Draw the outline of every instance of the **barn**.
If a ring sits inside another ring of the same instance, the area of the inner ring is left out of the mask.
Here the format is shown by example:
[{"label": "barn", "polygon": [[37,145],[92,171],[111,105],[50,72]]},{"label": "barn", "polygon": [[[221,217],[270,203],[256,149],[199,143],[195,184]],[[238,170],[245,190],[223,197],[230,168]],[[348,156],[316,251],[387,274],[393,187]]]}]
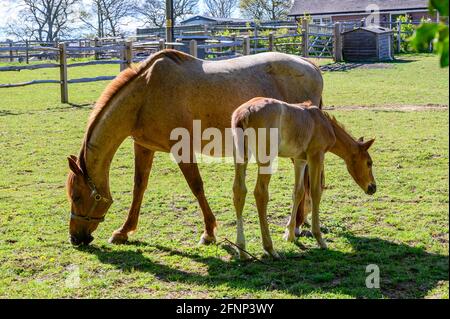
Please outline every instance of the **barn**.
[{"label": "barn", "polygon": [[384,61],[393,59],[393,51],[392,30],[390,29],[377,26],[370,26],[366,27],[361,27],[353,30],[347,31],[342,34],[343,37],[342,48],[343,57],[345,61],[368,62]]}]

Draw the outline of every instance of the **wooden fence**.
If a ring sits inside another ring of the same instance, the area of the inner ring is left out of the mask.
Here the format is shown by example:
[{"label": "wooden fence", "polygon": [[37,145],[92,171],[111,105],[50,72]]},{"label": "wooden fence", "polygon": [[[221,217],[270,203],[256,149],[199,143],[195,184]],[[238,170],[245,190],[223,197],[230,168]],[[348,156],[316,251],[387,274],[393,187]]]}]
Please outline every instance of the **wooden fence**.
[{"label": "wooden fence", "polygon": [[[47,68],[59,68],[60,79],[42,80],[34,80],[20,83],[0,84],[0,89],[25,86],[46,83],[60,84],[61,96],[61,103],[69,103],[69,84],[111,80],[115,76],[100,76],[87,78],[69,79],[68,72],[70,68],[104,64],[119,64],[122,71],[134,62],[140,62],[155,52],[167,48],[173,48],[203,59],[217,60],[271,51],[285,52],[315,58],[332,58],[336,61],[342,61],[342,33],[347,30],[361,26],[365,21],[338,23],[331,26],[313,25],[304,19],[301,24],[291,28],[288,33],[280,34],[275,31],[262,33],[257,31],[247,34],[233,34],[226,36],[213,36],[195,32],[179,36],[175,42],[170,43],[150,35],[138,35],[126,40],[122,38],[82,39],[71,40],[61,43],[40,43],[29,41],[22,43],[0,43],[0,59],[30,63],[31,58],[44,58],[48,60],[55,60],[54,64],[48,62],[37,64],[0,66],[0,72],[7,71],[33,70]],[[397,44],[400,49],[402,38],[402,32],[401,23],[397,23]],[[84,62],[67,63],[68,58],[92,58]]]}]

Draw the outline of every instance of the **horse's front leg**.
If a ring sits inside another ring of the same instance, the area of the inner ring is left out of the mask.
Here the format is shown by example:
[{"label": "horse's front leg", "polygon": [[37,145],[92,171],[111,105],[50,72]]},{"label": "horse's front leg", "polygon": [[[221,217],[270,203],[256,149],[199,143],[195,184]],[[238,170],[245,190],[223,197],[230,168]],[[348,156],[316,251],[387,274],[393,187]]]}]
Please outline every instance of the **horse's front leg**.
[{"label": "horse's front leg", "polygon": [[135,162],[135,167],[134,186],[132,203],[125,223],[118,229],[114,231],[109,241],[110,243],[119,244],[125,243],[128,239],[128,234],[134,232],[137,227],[140,209],[144,193],[148,184],[148,180],[152,165],[154,156],[154,151],[149,150],[135,143],[134,142]]},{"label": "horse's front leg", "polygon": [[304,201],[305,197],[305,189],[304,176],[306,169],[306,161],[297,159],[294,161],[295,175],[295,181],[294,188],[292,196],[292,209],[290,218],[288,223],[286,227],[286,231],[284,237],[284,239],[291,242],[295,240],[296,233],[298,228],[296,227],[299,210],[301,210],[301,214],[303,214],[303,208],[299,205],[303,205],[302,200]]},{"label": "horse's front leg", "polygon": [[312,223],[311,227],[313,235],[316,239],[318,243],[321,248],[326,249],[327,246],[324,240],[323,240],[320,227],[319,210],[322,192],[322,174],[324,157],[324,153],[320,152],[308,157],[308,164],[310,177],[311,187],[312,211]]},{"label": "horse's front leg", "polygon": [[208,244],[212,243],[216,241],[215,232],[216,224],[216,220],[214,215],[211,210],[206,198],[203,187],[203,182],[196,163],[184,163],[180,162],[179,166],[193,194],[194,194],[198,201],[203,214],[205,226],[205,231],[201,237],[200,244]]}]

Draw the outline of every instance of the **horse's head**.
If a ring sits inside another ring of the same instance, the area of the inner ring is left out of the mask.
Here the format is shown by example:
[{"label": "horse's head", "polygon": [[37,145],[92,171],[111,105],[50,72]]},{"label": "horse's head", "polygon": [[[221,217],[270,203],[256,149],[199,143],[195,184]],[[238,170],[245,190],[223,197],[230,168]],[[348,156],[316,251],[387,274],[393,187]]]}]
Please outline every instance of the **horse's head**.
[{"label": "horse's head", "polygon": [[347,161],[347,168],[349,172],[357,184],[369,195],[373,195],[376,191],[376,183],[372,171],[372,161],[371,157],[368,152],[368,149],[371,147],[375,140],[374,139],[364,142],[362,136],[358,141],[358,146],[355,152],[353,152],[349,161]]},{"label": "horse's head", "polygon": [[98,226],[99,223],[103,220],[106,213],[112,202],[110,198],[104,197],[97,191],[96,187],[87,174],[80,166],[78,159],[72,155],[68,159],[70,170],[67,181],[67,192],[71,206],[71,210],[70,227],[69,231],[70,235],[70,240],[73,245],[89,244],[93,240],[92,233]]}]

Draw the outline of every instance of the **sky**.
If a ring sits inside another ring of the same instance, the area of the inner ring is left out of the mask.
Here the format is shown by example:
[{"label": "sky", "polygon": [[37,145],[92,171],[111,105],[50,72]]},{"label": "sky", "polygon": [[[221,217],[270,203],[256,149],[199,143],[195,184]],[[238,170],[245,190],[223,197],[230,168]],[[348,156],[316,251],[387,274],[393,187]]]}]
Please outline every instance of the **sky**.
[{"label": "sky", "polygon": [[[0,41],[5,40],[6,36],[3,29],[4,29],[8,22],[16,18],[20,7],[21,0],[0,0]],[[127,19],[129,20],[124,22],[123,29],[128,33],[135,33],[135,29],[138,27],[142,27],[142,22],[138,21],[135,19]],[[206,11],[206,7],[203,1],[204,0],[200,0],[198,13],[201,14]],[[236,10],[233,17],[239,17],[239,12],[236,8]],[[81,0],[85,3],[89,3],[89,0]]]}]

